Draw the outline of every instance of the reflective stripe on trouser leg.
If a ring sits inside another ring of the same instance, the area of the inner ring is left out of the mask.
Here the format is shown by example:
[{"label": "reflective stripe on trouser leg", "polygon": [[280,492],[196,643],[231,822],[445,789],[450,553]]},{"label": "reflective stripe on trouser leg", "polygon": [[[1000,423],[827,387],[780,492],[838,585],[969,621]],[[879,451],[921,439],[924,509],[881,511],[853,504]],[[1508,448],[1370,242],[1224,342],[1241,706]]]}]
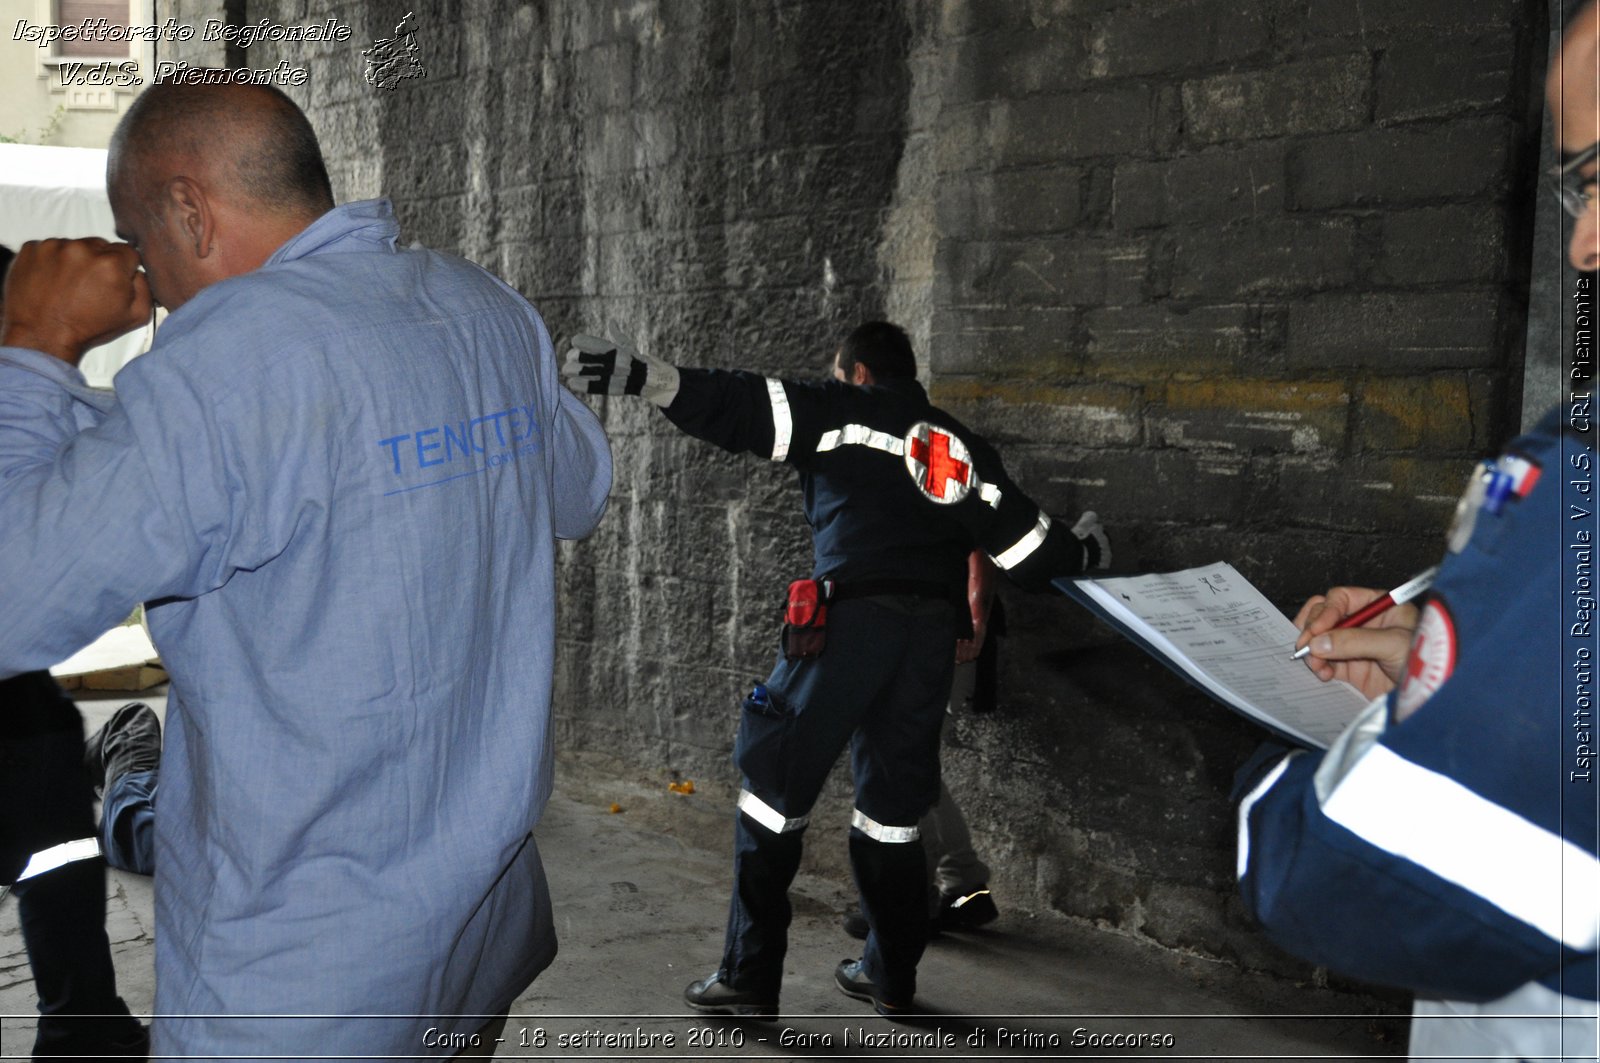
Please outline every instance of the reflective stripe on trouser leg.
[{"label": "reflective stripe on trouser leg", "polygon": [[737,808],[757,823],[773,833],[784,833],[804,829],[809,824],[809,815],[788,818],[747,790],[741,789],[736,804]]},{"label": "reflective stripe on trouser leg", "polygon": [[910,843],[918,840],[920,836],[919,827],[915,825],[909,826],[890,826],[879,823],[856,808],[852,816],[852,826],[871,839],[883,843]]},{"label": "reflective stripe on trouser leg", "polygon": [[102,852],[97,838],[86,838],[60,844],[33,854],[29,862],[19,876],[17,881],[23,881],[54,870],[69,863],[99,857]]}]

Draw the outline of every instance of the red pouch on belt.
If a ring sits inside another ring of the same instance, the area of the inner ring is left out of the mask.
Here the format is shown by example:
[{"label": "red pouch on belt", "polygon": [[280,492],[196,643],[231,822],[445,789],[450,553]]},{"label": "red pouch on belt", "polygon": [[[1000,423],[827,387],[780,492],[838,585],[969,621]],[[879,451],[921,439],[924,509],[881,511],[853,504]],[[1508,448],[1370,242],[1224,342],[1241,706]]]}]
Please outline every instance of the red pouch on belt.
[{"label": "red pouch on belt", "polygon": [[827,606],[832,594],[833,584],[831,580],[802,579],[790,583],[784,619],[783,642],[786,659],[807,659],[819,656],[825,647]]}]

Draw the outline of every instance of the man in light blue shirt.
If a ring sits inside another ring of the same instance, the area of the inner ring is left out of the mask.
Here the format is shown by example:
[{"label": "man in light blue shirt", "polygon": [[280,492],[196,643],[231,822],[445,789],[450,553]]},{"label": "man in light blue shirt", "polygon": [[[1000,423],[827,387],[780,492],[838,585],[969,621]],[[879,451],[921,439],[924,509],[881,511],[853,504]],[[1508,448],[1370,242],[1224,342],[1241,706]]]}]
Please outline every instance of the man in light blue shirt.
[{"label": "man in light blue shirt", "polygon": [[[556,951],[546,886],[532,832],[552,785],[549,708],[554,642],[554,539],[587,535],[605,509],[611,456],[596,417],[559,385],[550,339],[537,313],[515,292],[472,264],[430,252],[396,250],[397,226],[385,200],[334,207],[318,148],[306,118],[277,91],[253,86],[153,85],[134,102],[112,142],[109,182],[119,231],[137,250],[145,275],[127,246],[64,240],[26,246],[13,269],[0,341],[0,677],[51,665],[143,603],[172,682],[157,838],[155,1055],[448,1055],[524,989]],[[150,294],[172,310],[151,351],[118,374],[116,401],[88,390],[74,365],[88,342],[147,316]]]}]

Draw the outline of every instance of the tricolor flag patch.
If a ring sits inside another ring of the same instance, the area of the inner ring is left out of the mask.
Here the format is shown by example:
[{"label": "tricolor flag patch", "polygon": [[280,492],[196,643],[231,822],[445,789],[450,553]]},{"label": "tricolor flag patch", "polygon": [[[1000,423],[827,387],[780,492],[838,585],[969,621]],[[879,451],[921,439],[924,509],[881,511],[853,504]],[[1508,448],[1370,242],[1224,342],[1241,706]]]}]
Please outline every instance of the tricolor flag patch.
[{"label": "tricolor flag patch", "polygon": [[1527,496],[1537,483],[1541,472],[1540,466],[1530,459],[1517,455],[1507,454],[1500,459],[1499,465],[1500,471],[1509,477],[1512,494],[1519,499]]},{"label": "tricolor flag patch", "polygon": [[1532,491],[1540,476],[1540,466],[1531,459],[1508,453],[1500,459],[1490,475],[1484,502],[1485,511],[1498,516],[1508,501],[1519,500]]}]

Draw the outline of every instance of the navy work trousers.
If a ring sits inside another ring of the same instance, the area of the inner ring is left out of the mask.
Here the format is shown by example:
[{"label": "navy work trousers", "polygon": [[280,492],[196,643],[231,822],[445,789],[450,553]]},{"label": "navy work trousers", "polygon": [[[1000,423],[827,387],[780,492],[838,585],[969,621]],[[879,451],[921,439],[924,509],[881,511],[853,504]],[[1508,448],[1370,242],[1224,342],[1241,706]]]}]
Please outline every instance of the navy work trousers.
[{"label": "navy work trousers", "polygon": [[[40,1017],[34,1050],[36,1056],[86,1053],[102,1055],[142,1042],[141,1032],[118,995],[105,924],[105,864],[99,859],[77,861],[15,884],[19,919],[38,994]],[[0,861],[6,881],[21,871],[30,854],[65,842],[94,837],[93,795],[84,760],[82,720],[77,708],[46,673],[33,672],[0,681]]]},{"label": "navy work trousers", "polygon": [[870,930],[862,957],[866,975],[892,999],[910,1001],[928,930],[925,858],[914,826],[937,799],[939,787],[939,735],[952,677],[957,615],[948,601],[898,596],[841,600],[829,607],[826,647],[819,657],[803,660],[780,659],[767,682],[767,704],[746,698],[734,754],[747,790],[764,808],[755,816],[748,807],[736,815],[734,883],[722,968],[727,985],[778,997],[791,913],[787,892],[799,865],[803,827],[828,773],[848,742],[851,748],[857,822],[850,832],[850,860]]}]

